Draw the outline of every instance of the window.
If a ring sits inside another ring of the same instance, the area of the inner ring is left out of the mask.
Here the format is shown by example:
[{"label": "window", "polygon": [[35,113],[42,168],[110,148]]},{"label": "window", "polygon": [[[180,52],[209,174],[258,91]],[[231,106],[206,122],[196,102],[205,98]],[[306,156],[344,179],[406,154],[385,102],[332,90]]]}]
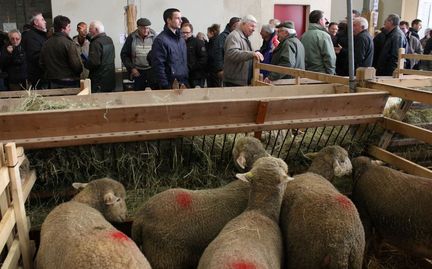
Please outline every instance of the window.
[{"label": "window", "polygon": [[418,16],[417,16],[421,21],[422,19],[422,23],[423,27],[419,33],[421,39],[424,35],[424,32],[426,28],[432,28],[432,0],[421,0],[419,1]]}]

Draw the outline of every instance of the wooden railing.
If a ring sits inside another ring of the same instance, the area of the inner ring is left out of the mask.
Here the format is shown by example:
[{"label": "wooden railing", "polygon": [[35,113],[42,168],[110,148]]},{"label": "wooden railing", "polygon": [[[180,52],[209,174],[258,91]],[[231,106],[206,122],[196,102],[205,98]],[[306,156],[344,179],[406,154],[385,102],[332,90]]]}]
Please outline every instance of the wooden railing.
[{"label": "wooden railing", "polygon": [[[16,148],[15,143],[9,143],[4,146],[0,143],[0,210],[1,214],[0,229],[0,247],[7,255],[5,259],[1,261],[3,268],[18,268],[22,266],[26,269],[33,267],[33,262],[34,246],[30,245],[29,234],[29,224],[27,220],[24,204],[36,180],[36,174],[34,170],[30,172],[28,164],[22,148]],[[22,169],[23,173],[20,173],[20,167],[28,169]],[[22,265],[18,264],[21,257]],[[4,251],[6,246],[7,251]]]},{"label": "wooden railing", "polygon": [[407,69],[404,68],[405,63],[405,59],[411,59],[421,61],[419,60],[426,61],[432,61],[432,56],[431,54],[427,55],[419,54],[405,54],[405,50],[404,48],[400,48],[398,52],[398,64],[397,68],[394,73],[394,77],[396,78],[400,78],[403,74],[410,75],[432,76],[432,71],[419,70]]}]

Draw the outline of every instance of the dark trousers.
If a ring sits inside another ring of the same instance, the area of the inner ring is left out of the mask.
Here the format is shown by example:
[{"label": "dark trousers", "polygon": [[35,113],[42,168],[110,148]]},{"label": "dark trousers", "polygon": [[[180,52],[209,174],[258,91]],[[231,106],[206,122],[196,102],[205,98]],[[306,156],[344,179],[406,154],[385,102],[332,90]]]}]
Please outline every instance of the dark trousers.
[{"label": "dark trousers", "polygon": [[134,90],[145,90],[145,88],[149,87],[152,89],[156,89],[153,77],[151,68],[149,69],[143,70],[139,70],[140,74],[140,76],[132,78],[134,79]]},{"label": "dark trousers", "polygon": [[222,87],[222,81],[218,76],[216,72],[211,72],[208,74],[207,81],[207,87]]},{"label": "dark trousers", "polygon": [[80,81],[78,80],[60,80],[54,79],[56,80],[50,80],[50,89],[54,89],[71,88],[79,88],[80,86]]},{"label": "dark trousers", "polygon": [[227,82],[223,82],[223,85],[226,87],[240,87],[243,85],[234,84],[236,83]]},{"label": "dark trousers", "polygon": [[205,84],[205,79],[203,78],[201,79],[193,79],[189,80],[190,87],[192,88],[201,87],[199,88],[204,88]]}]

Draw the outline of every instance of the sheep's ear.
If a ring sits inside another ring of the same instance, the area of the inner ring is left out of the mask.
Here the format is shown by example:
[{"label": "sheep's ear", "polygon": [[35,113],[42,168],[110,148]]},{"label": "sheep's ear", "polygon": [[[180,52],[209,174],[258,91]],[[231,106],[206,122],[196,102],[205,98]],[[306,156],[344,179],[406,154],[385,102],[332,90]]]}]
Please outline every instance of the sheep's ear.
[{"label": "sheep's ear", "polygon": [[106,205],[111,205],[115,204],[115,203],[120,201],[120,198],[114,195],[114,193],[110,192],[109,192],[104,195],[104,201]]},{"label": "sheep's ear", "polygon": [[243,152],[241,153],[240,154],[236,160],[237,165],[241,168],[244,169],[245,169],[246,165],[246,159]]},{"label": "sheep's ear", "polygon": [[240,173],[236,174],[236,177],[240,180],[245,181],[243,182],[248,182],[249,184],[251,177],[252,179],[253,174],[250,172],[246,173]]},{"label": "sheep's ear", "polygon": [[371,160],[371,162],[373,165],[382,166],[385,164],[383,161],[379,160]]},{"label": "sheep's ear", "polygon": [[284,177],[284,182],[288,182],[294,180],[294,178],[287,175],[285,179]]},{"label": "sheep's ear", "polygon": [[72,183],[73,188],[78,189],[76,190],[81,190],[85,188],[88,184],[89,183],[83,183],[76,182]]},{"label": "sheep's ear", "polygon": [[319,152],[311,152],[309,153],[305,153],[307,154],[303,155],[311,160],[315,159],[317,156]]}]

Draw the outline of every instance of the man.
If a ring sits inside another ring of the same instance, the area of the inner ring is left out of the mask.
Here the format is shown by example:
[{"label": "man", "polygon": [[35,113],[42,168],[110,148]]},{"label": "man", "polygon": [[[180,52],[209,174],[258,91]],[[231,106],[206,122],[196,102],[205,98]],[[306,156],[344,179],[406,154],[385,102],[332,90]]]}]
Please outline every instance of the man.
[{"label": "man", "polygon": [[114,62],[115,56],[115,50],[113,42],[111,38],[107,36],[104,30],[104,25],[99,21],[92,21],[89,26],[89,31],[91,38],[89,49],[89,55],[88,59],[85,63],[85,67],[89,70],[89,77],[91,81],[92,92],[110,92],[115,90],[115,66]]},{"label": "man", "polygon": [[309,27],[302,37],[301,41],[305,49],[305,66],[307,70],[330,74],[335,74],[336,64],[336,55],[333,46],[332,40],[325,27],[326,22],[323,11],[319,10],[314,10],[309,15]]},{"label": "man", "polygon": [[4,45],[0,53],[0,67],[7,75],[6,83],[9,90],[20,90],[25,89],[26,85],[27,73],[27,64],[24,50],[21,43],[21,33],[17,30],[12,30],[8,32],[9,42],[8,44]]},{"label": "man", "polygon": [[[275,28],[273,25],[269,24],[264,24],[261,28],[260,34],[263,40],[262,46],[261,47],[259,51],[260,51],[264,58],[265,59],[261,62],[269,65],[271,63],[273,51],[279,44],[278,38],[276,34]],[[269,72],[265,70],[261,70],[260,72],[262,73],[264,77],[268,76]]]},{"label": "man", "polygon": [[82,71],[82,65],[74,41],[68,36],[71,30],[70,23],[70,19],[64,16],[60,15],[54,18],[53,27],[54,25],[54,32],[52,37],[46,41],[41,50],[40,61],[40,65],[44,73],[44,78],[49,81],[51,89],[66,88],[75,88],[80,86],[80,75]]},{"label": "man", "polygon": [[[78,53],[80,56],[84,61],[88,58],[89,52],[89,47],[90,43],[88,33],[88,28],[86,23],[84,22],[79,22],[77,25],[77,29],[78,35],[76,35],[73,39],[73,40],[77,46]],[[88,77],[89,71],[85,68],[83,66],[83,71],[81,74],[81,79],[84,79]]]},{"label": "man", "polygon": [[365,18],[361,17],[356,17],[353,21],[354,47],[354,58],[355,70],[359,67],[371,67],[373,63],[374,46],[372,37],[368,31],[368,22]]},{"label": "man", "polygon": [[185,39],[181,38],[180,30],[182,21],[181,20],[181,14],[179,10],[174,8],[169,8],[163,12],[163,18],[165,23],[164,30],[155,38],[152,46],[151,59],[151,65],[153,69],[155,77],[159,84],[159,89],[171,89],[174,82],[188,86],[189,86],[188,79],[187,52]]},{"label": "man", "polygon": [[264,59],[263,55],[258,51],[253,51],[251,44],[248,38],[252,35],[255,30],[258,21],[252,15],[248,15],[243,17],[238,28],[233,31],[227,36],[224,47],[225,54],[224,57],[224,74],[223,81],[225,86],[246,86],[251,84],[253,73],[253,60],[254,58],[260,61]]},{"label": "man", "polygon": [[40,68],[39,63],[40,52],[44,43],[47,39],[47,35],[46,22],[42,14],[43,13],[34,13],[30,21],[31,28],[26,33],[23,37],[22,41],[26,56],[27,62],[29,83],[36,88],[46,88],[47,84],[40,81],[42,77],[42,72]]},{"label": "man", "polygon": [[400,19],[398,15],[394,14],[389,14],[384,23],[384,27],[386,34],[385,41],[376,62],[377,75],[384,76],[392,76],[393,72],[397,67],[398,59],[398,54],[399,48],[406,48],[407,44],[406,38],[401,30],[400,31],[399,25]]},{"label": "man", "polygon": [[[413,32],[411,30],[410,32],[409,23],[406,21],[401,21],[399,24],[400,30],[404,33],[407,40],[406,54],[423,54],[423,49],[419,39],[415,37]],[[406,59],[405,64],[405,68],[410,69],[418,69],[418,65],[419,61],[414,59]]]},{"label": "man", "polygon": [[129,74],[130,79],[134,81],[134,90],[145,90],[146,86],[156,90],[152,77],[152,72],[151,67],[147,59],[147,57],[152,47],[155,36],[152,32],[150,27],[151,23],[147,18],[140,18],[137,22],[137,30],[130,34],[127,38],[121,50],[121,59]]},{"label": "man", "polygon": [[[276,65],[288,67],[301,69],[305,69],[305,53],[303,45],[300,41],[296,36],[296,31],[294,26],[294,22],[290,21],[286,21],[276,26],[278,39],[280,43],[273,52],[271,63],[272,65]],[[292,78],[288,75],[282,74],[274,72],[271,72],[268,77],[263,81],[270,83],[275,80],[286,78]]]},{"label": "man", "polygon": [[189,23],[184,23],[181,28],[181,36],[185,39],[187,48],[187,59],[189,74],[189,83],[191,88],[199,87],[203,88],[205,84],[206,71],[207,67],[207,53],[204,41],[201,40],[193,36],[193,26]]},{"label": "man", "polygon": [[415,37],[419,40],[420,40],[419,34],[418,33],[422,28],[422,21],[419,19],[414,19],[411,23],[411,28],[409,28],[409,33],[410,31],[411,35]]},{"label": "man", "polygon": [[337,40],[337,34],[339,29],[338,24],[339,23],[334,22],[330,22],[329,26],[328,27],[328,31],[331,37],[333,44],[334,47],[338,47]]},{"label": "man", "polygon": [[[226,26],[223,32],[218,35],[215,41],[214,50],[214,58],[215,68],[217,75],[221,82],[223,81],[224,67],[224,53],[225,55],[224,48],[225,40],[230,33],[237,28],[240,22],[240,18],[236,17],[232,17],[229,21],[229,22]],[[222,86],[222,84],[218,86]]]}]

